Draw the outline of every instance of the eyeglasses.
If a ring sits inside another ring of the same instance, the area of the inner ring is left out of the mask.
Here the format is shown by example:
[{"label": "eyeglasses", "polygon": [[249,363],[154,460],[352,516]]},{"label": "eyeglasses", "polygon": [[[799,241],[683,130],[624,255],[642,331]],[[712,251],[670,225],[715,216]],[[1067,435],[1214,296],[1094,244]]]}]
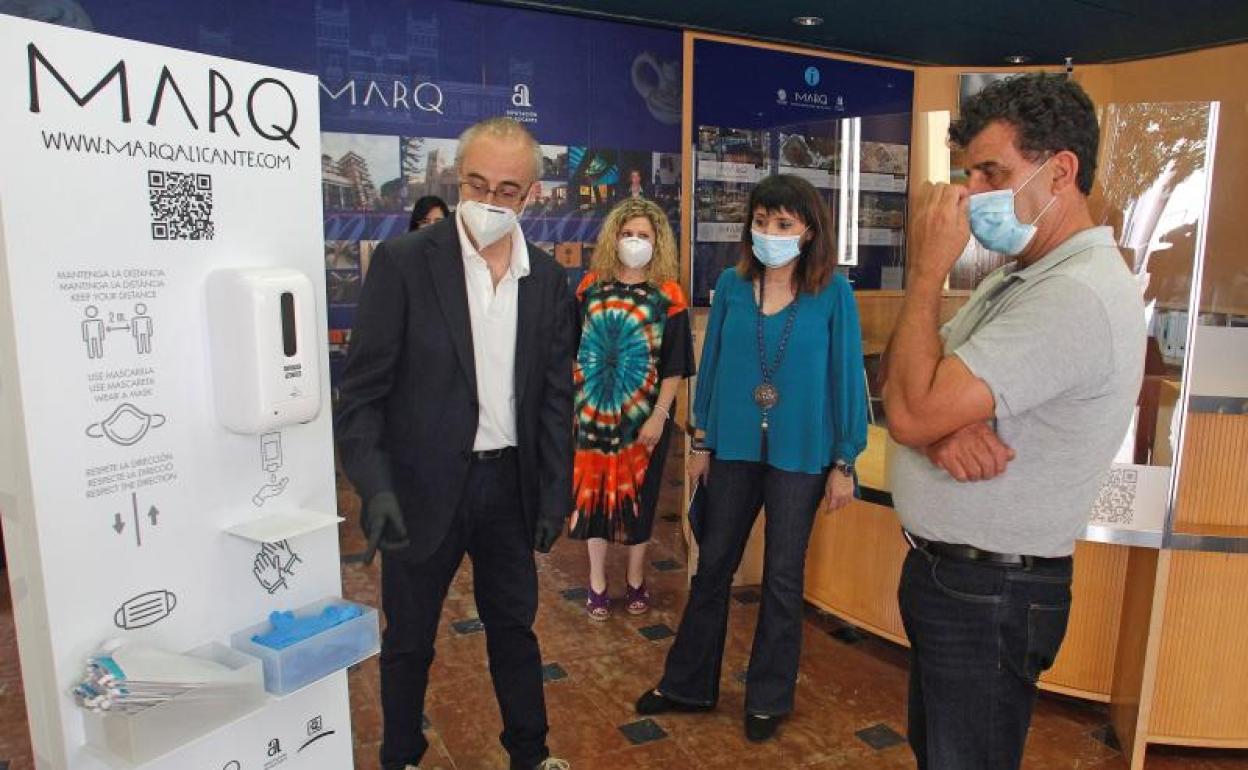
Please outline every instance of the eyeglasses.
[{"label": "eyeglasses", "polygon": [[486,201],[491,195],[496,203],[506,206],[511,206],[520,201],[524,194],[523,188],[513,183],[505,182],[492,189],[488,185],[484,180],[477,178],[471,178],[460,181],[460,187],[470,191],[470,197],[476,200]]}]

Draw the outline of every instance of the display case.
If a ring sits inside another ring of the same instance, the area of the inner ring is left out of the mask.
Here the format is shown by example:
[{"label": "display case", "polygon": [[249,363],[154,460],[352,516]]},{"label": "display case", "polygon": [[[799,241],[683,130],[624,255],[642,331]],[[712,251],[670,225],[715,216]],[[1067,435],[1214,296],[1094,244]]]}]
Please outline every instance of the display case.
[{"label": "display case", "polygon": [[914,82],[911,68],[873,65],[830,56],[797,55],[776,47],[743,44],[697,34],[689,36],[692,65],[685,88],[691,162],[687,176],[683,254],[690,271],[690,296],[694,307],[709,307],[712,290],[721,272],[741,258],[749,194],[760,181],[773,174],[792,174],[810,181],[828,204],[839,266],[857,289],[901,289],[910,167],[911,116]]},{"label": "display case", "polygon": [[740,260],[749,197],[756,184],[772,174],[794,175],[812,183],[828,206],[838,265],[858,290],[900,290],[903,286],[909,164],[910,113],[896,113],[821,119],[751,130],[700,124],[695,137],[691,248],[691,292],[695,306],[709,306],[714,285],[720,273]]}]

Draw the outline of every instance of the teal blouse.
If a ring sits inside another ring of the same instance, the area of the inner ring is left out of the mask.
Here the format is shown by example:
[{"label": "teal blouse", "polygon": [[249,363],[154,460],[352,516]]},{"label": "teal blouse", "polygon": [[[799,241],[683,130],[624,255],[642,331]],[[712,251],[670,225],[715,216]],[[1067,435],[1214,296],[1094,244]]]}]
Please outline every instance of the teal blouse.
[{"label": "teal blouse", "polygon": [[[784,471],[820,473],[839,460],[852,464],[867,444],[867,400],[859,319],[850,283],[838,273],[818,295],[802,294],[783,361],[772,379],[781,396],[769,415],[768,464]],[[757,305],[753,284],[730,267],[717,281],[705,337],[693,409],[696,426],[706,431],[705,442],[720,460],[759,461],[761,457],[761,413],[753,398],[753,390],[762,380],[757,337]],[[764,339],[768,366],[774,363],[788,312],[786,308],[764,319]]]}]

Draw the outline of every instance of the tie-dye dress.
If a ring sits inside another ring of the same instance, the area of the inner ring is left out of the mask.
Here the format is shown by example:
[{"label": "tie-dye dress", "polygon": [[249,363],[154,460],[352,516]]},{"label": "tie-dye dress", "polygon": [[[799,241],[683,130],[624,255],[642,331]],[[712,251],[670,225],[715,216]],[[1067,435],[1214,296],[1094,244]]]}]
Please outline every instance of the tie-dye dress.
[{"label": "tie-dye dress", "polygon": [[651,450],[637,441],[638,433],[652,413],[663,379],[675,376],[686,378],[695,373],[688,307],[678,282],[669,282],[660,287],[647,283],[598,282],[593,273],[586,275],[577,292],[581,312],[582,334],[575,369],[576,452],[574,470],[575,509],[570,523],[570,536],[575,539],[603,538],[616,543],[637,544],[649,541],[673,424],[668,420],[660,442]]}]

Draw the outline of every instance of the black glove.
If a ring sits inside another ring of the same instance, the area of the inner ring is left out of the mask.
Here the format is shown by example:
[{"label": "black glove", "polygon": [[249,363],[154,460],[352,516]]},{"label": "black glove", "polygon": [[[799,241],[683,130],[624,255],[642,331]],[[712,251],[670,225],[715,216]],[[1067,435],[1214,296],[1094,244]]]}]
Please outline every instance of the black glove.
[{"label": "black glove", "polygon": [[537,521],[535,530],[534,543],[534,549],[541,553],[549,553],[562,532],[564,522],[560,519],[554,519],[542,518]]},{"label": "black glove", "polygon": [[395,551],[405,549],[410,545],[401,510],[396,497],[392,492],[382,492],[373,496],[364,506],[361,516],[361,527],[368,540],[368,546],[364,553],[345,557],[344,561],[371,564],[378,548],[385,551]]}]

